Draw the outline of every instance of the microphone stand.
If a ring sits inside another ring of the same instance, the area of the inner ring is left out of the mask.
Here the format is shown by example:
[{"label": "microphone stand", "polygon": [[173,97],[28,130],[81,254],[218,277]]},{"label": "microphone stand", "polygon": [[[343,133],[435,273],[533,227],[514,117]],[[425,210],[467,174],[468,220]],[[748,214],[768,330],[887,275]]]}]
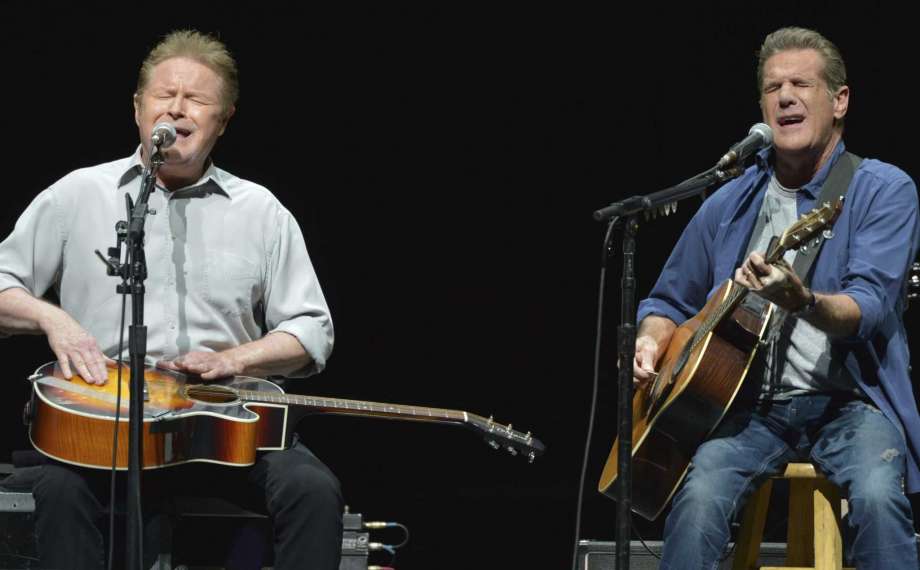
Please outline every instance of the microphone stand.
[{"label": "microphone stand", "polygon": [[[117,246],[109,249],[108,274],[122,276],[122,283],[115,288],[120,295],[131,294],[132,306],[132,323],[129,329],[129,351],[130,359],[128,464],[126,498],[126,568],[130,570],[142,570],[143,557],[141,495],[141,459],[143,455],[143,440],[141,435],[143,423],[143,408],[147,393],[144,378],[147,341],[147,329],[144,323],[144,281],[148,275],[144,251],[144,226],[147,214],[156,214],[148,205],[149,197],[155,187],[156,173],[164,161],[159,145],[153,145],[149,163],[143,170],[140,193],[135,205],[129,194],[125,195],[128,222],[121,221],[116,224]],[[123,240],[126,245],[126,260],[124,264],[120,263],[120,245]]]},{"label": "microphone stand", "polygon": [[[595,211],[592,217],[599,221],[611,220],[609,224],[618,225],[619,220],[625,218],[622,228],[623,265],[621,279],[621,322],[617,333],[618,359],[618,462],[616,536],[615,558],[617,570],[629,570],[631,511],[632,470],[632,437],[633,363],[635,355],[636,329],[636,301],[634,256],[639,214],[667,206],[680,200],[704,194],[709,187],[739,176],[744,171],[740,165],[727,170],[721,170],[715,167],[670,188],[646,195],[637,195]],[[604,249],[608,257],[612,250],[610,243],[605,243]],[[607,232],[611,239],[613,232]],[[603,263],[606,268],[606,255]]]}]

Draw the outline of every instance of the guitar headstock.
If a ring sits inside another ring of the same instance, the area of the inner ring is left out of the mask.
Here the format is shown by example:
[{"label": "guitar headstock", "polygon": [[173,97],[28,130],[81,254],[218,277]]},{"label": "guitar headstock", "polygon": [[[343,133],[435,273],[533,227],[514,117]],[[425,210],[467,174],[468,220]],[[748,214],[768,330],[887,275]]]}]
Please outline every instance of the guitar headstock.
[{"label": "guitar headstock", "polygon": [[480,433],[489,445],[495,449],[503,449],[512,455],[523,455],[530,462],[544,453],[545,447],[541,441],[533,437],[530,432],[524,433],[514,430],[511,424],[505,426],[494,421],[492,417],[486,418],[471,413],[468,417],[467,425]]},{"label": "guitar headstock", "polygon": [[786,251],[798,249],[814,238],[820,233],[832,226],[839,215],[843,205],[843,198],[840,198],[835,204],[825,203],[821,206],[804,215],[798,220],[788,227],[778,239],[768,257],[771,262],[778,260]]}]

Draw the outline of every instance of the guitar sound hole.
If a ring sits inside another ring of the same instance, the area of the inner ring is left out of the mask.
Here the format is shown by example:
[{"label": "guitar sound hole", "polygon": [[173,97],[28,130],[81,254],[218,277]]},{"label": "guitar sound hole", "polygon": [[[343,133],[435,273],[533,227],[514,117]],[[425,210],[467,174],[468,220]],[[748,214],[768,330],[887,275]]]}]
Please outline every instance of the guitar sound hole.
[{"label": "guitar sound hole", "polygon": [[194,386],[187,386],[186,393],[188,398],[210,404],[231,404],[237,402],[238,398],[235,392],[225,387],[212,385],[196,385]]}]

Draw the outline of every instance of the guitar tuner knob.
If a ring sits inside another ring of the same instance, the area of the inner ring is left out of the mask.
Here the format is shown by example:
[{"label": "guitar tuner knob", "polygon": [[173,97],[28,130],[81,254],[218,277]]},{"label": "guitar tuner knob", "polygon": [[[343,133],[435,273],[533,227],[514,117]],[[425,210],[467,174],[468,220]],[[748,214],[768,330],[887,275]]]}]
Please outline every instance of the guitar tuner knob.
[{"label": "guitar tuner knob", "polygon": [[507,427],[507,431],[509,432],[513,431],[513,427],[511,423],[509,423]]},{"label": "guitar tuner knob", "polygon": [[494,422],[494,417],[491,415],[490,415],[487,420],[489,424],[495,423]]},{"label": "guitar tuner knob", "polygon": [[494,440],[487,440],[488,445],[492,447],[494,449],[499,449],[500,447],[500,445]]},{"label": "guitar tuner knob", "polygon": [[516,456],[518,453],[517,449],[510,445],[506,447],[506,449],[512,456]]},{"label": "guitar tuner knob", "polygon": [[530,431],[527,431],[525,435],[525,440],[529,441],[532,439],[532,435]]},{"label": "guitar tuner knob", "polygon": [[533,463],[536,457],[535,452],[532,451],[527,454],[528,461],[529,463]]}]

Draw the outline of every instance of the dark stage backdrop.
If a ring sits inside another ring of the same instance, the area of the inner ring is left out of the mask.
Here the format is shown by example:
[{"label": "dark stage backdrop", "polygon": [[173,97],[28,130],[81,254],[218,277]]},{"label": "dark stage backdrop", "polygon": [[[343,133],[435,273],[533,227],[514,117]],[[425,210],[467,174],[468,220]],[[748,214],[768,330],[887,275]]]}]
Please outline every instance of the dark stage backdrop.
[{"label": "dark stage backdrop", "polygon": [[[639,12],[618,9],[457,7],[308,9],[258,4],[165,5],[155,17],[123,4],[109,11],[34,3],[0,3],[4,32],[0,37],[3,181],[0,233],[5,236],[34,195],[72,169],[129,155],[137,144],[131,98],[140,61],[162,34],[184,26],[218,34],[238,56],[243,90],[237,113],[214,155],[219,166],[271,188],[300,222],[334,317],[337,347],[326,372],[291,388],[303,393],[461,409],[488,415],[542,438],[549,452],[533,465],[490,449],[471,434],[453,428],[334,417],[310,417],[299,426],[305,441],[339,474],[351,511],[408,525],[413,537],[396,559],[397,568],[566,568],[571,555],[579,474],[590,406],[595,318],[602,228],[591,220],[591,211],[616,199],[665,188],[710,166],[760,118],[754,78],[755,51],[766,32],[788,23],[816,27],[837,42],[848,62],[852,95],[846,135],[851,151],[896,163],[916,178],[920,171],[914,142],[919,129],[911,77],[917,52],[904,15],[868,2],[845,10],[834,4],[799,3],[749,8],[727,3],[677,9],[656,3]],[[598,416],[590,453],[582,537],[612,540],[616,505],[593,490],[615,433],[614,333],[618,318],[618,259],[611,271]],[[1,418],[0,460],[29,443],[18,417],[29,390],[24,378],[51,357],[43,337],[19,337],[0,341],[7,380]],[[644,295],[699,200],[688,200],[674,216],[643,223],[639,238],[639,292]],[[637,520],[638,531],[660,539],[661,524]]]}]

